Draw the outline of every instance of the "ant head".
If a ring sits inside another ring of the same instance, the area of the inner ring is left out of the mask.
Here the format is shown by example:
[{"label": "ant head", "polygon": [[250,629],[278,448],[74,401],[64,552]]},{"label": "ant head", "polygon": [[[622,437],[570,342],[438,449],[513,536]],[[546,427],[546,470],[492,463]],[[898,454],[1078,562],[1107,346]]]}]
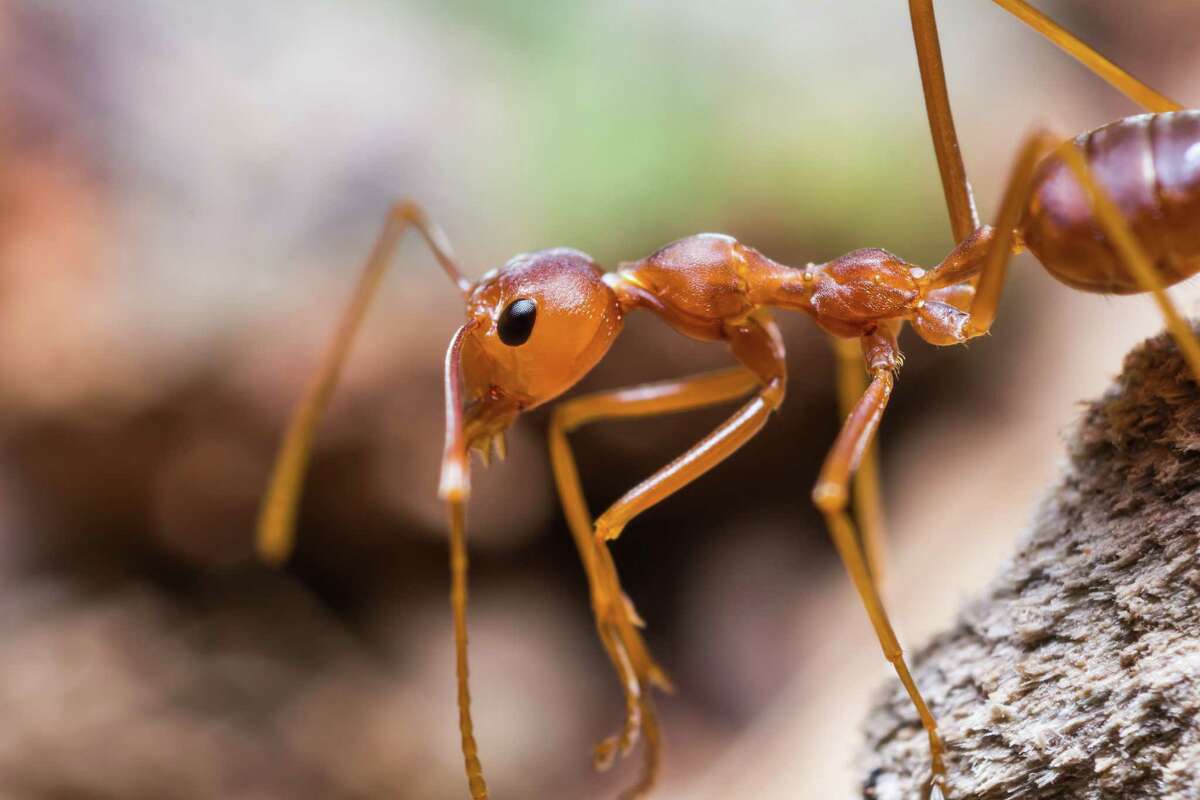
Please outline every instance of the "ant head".
[{"label": "ant head", "polygon": [[622,327],[622,311],[615,294],[603,279],[603,271],[585,254],[572,249],[560,248],[515,256],[507,264],[484,275],[467,297],[468,332],[462,343],[462,363],[465,444],[484,449],[522,412],[556,397],[580,380],[603,356]]}]

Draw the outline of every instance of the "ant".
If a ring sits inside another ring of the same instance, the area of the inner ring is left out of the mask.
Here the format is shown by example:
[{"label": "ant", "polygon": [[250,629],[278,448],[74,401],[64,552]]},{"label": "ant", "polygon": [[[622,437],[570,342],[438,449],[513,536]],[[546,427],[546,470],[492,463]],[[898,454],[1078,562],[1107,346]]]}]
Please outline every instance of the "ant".
[{"label": "ant", "polygon": [[[470,491],[470,450],[504,455],[504,433],[520,413],[555,399],[582,378],[606,353],[630,312],[648,311],[685,336],[727,345],[738,367],[697,376],[577,397],[561,403],[551,416],[548,448],[558,492],[587,576],[598,635],[621,681],[626,709],[623,730],[598,744],[593,761],[602,769],[645,737],[642,773],[625,796],[645,796],[656,782],[661,739],[650,689],[670,690],[669,677],[650,655],[639,631],[643,623],[621,587],[609,547],[635,517],[725,460],[760,431],[785,397],[784,346],[770,313],[774,309],[802,311],[839,342],[838,366],[845,421],[821,468],[812,494],[888,659],[909,695],[928,735],[931,772],[928,794],[945,796],[947,775],[938,726],[910,673],[879,593],[879,494],[871,447],[904,360],[896,339],[905,322],[933,346],[957,345],[990,332],[1011,255],[1028,248],[1058,281],[1081,291],[1119,294],[1152,293],[1192,372],[1200,379],[1200,344],[1164,290],[1200,270],[1200,111],[1184,109],[1132,77],[1022,0],[994,0],[1151,112],[1115,121],[1066,142],[1042,130],[1027,136],[1015,161],[993,226],[979,225],[951,117],[932,0],[908,0],[931,131],[956,244],[944,261],[927,269],[880,249],[858,249],[826,263],[787,267],[724,234],[692,235],[607,273],[580,251],[563,248],[520,254],[473,283],[459,270],[443,232],[412,202],[393,206],[325,357],[290,421],[261,510],[256,544],[263,559],[279,564],[292,549],[296,507],[314,433],[361,321],[403,234],[414,228],[464,297],[467,318],[450,340],[444,363],[446,437],[438,493],[448,508],[458,703],[465,769],[472,799],[489,796],[473,732],[468,686],[465,509]],[[637,485],[594,520],[588,511],[567,434],[583,425],[606,420],[667,414],[748,398],[742,407],[690,449]],[[860,535],[848,511],[852,481]]]}]

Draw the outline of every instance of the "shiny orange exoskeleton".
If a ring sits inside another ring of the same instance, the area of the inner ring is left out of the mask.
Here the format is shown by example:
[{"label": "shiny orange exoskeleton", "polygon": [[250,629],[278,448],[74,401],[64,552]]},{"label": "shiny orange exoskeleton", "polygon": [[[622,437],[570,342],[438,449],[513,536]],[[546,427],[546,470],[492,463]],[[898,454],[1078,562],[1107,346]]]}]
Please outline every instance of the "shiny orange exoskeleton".
[{"label": "shiny orange exoskeleton", "polygon": [[[1162,282],[1168,286],[1192,276],[1200,269],[1200,151],[1200,113],[1193,111],[1137,115],[1114,122],[1077,137],[1076,148],[1082,153],[1093,176],[1109,192]],[[1020,234],[1029,248],[1056,278],[1070,286],[1087,291],[1120,294],[1138,293],[1146,290],[1101,233],[1088,198],[1062,159],[1051,157],[1039,164]]]},{"label": "shiny orange exoskeleton", "polygon": [[[472,283],[461,274],[442,235],[417,206],[405,203],[393,208],[325,361],[292,420],[260,518],[259,550],[275,563],[290,552],[295,509],[313,432],[371,297],[403,232],[415,227],[465,297],[466,319],[452,338],[445,360],[446,441],[439,492],[449,508],[453,604],[462,746],[472,798],[488,797],[473,731],[467,686],[465,505],[469,494],[469,451],[503,452],[504,433],[520,413],[559,397],[593,368],[617,337],[628,314],[646,310],[685,336],[725,344],[738,366],[721,372],[574,398],[560,404],[550,419],[549,448],[557,488],[589,581],[598,635],[620,679],[626,702],[625,726],[595,749],[601,768],[645,737],[643,771],[626,796],[644,796],[654,784],[661,750],[651,687],[669,688],[668,677],[646,650],[637,613],[621,588],[608,546],[636,516],[715,466],[756,434],[785,399],[784,345],[770,314],[775,309],[802,311],[839,342],[860,342],[856,353],[840,346],[841,386],[858,388],[812,493],[887,656],[911,698],[929,737],[932,793],[944,794],[949,784],[936,723],[912,677],[879,595],[877,495],[869,453],[902,361],[896,337],[906,322],[931,345],[953,345],[987,333],[994,319],[1008,260],[1025,247],[1063,284],[1086,291],[1113,293],[1153,292],[1193,372],[1200,377],[1200,344],[1162,289],[1200,270],[1200,111],[1185,111],[1117,69],[1020,0],[995,0],[1109,79],[1153,112],[1112,123],[1065,143],[1042,132],[1027,138],[1015,165],[993,228],[979,224],[970,198],[947,100],[931,0],[909,0],[933,136],[957,244],[942,262],[925,268],[880,249],[860,249],[823,264],[787,266],[728,236],[710,233],[687,237],[607,273],[586,254],[564,247],[519,255]],[[724,423],[593,519],[585,502],[566,434],[591,421],[663,414],[740,399],[749,398]],[[852,479],[861,539],[848,512]]]}]

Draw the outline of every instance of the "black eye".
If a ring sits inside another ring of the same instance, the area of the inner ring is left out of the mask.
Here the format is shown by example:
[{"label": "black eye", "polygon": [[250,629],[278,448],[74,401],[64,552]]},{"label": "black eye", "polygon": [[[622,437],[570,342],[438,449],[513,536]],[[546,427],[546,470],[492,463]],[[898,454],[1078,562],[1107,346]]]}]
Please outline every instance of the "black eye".
[{"label": "black eye", "polygon": [[524,344],[531,336],[536,317],[536,303],[529,299],[518,299],[509,304],[500,315],[497,325],[497,329],[500,340],[508,346],[518,346]]}]

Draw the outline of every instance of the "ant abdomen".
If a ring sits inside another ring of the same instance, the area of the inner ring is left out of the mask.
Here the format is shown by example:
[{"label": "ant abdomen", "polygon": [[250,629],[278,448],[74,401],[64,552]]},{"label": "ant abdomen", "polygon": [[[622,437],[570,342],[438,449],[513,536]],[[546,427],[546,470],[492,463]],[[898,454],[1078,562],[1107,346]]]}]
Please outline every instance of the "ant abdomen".
[{"label": "ant abdomen", "polygon": [[[1156,266],[1163,285],[1172,285],[1200,271],[1200,110],[1131,116],[1088,132],[1074,139],[1092,173],[1122,212],[1136,238]],[[1144,290],[1102,231],[1092,211],[1092,205],[1061,156],[1052,153],[1039,166],[1020,230],[1026,244],[1053,276],[1069,286],[1089,292],[1133,294]]]}]

